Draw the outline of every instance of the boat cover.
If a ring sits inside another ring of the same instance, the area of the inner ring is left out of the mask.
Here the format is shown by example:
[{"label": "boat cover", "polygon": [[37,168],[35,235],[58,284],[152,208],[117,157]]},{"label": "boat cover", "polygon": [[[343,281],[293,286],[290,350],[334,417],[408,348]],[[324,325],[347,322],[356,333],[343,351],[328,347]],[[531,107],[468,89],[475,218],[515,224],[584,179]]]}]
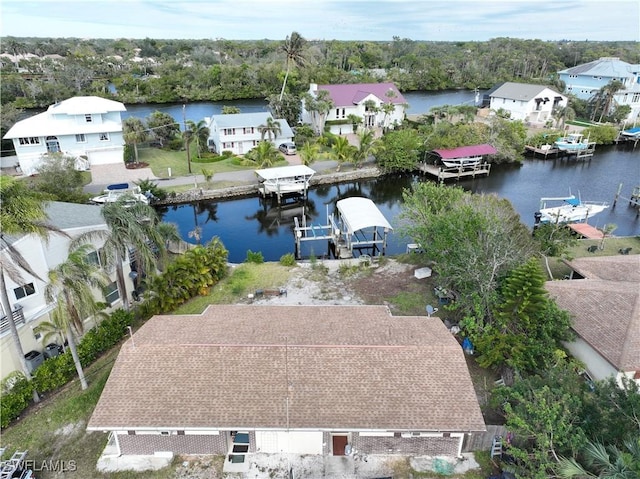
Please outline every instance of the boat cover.
[{"label": "boat cover", "polygon": [[305,165],[293,165],[291,166],[279,167],[255,170],[255,173],[264,180],[276,180],[282,178],[292,178],[297,176],[304,177],[311,177],[316,171]]},{"label": "boat cover", "polygon": [[343,222],[346,226],[350,235],[357,231],[372,227],[383,227],[391,230],[393,229],[387,220],[377,207],[374,202],[369,199],[361,197],[352,197],[337,201],[336,205]]},{"label": "boat cover", "polygon": [[498,151],[492,146],[488,144],[481,144],[479,145],[473,145],[460,147],[452,149],[437,149],[432,151],[444,159],[454,159],[494,154]]}]

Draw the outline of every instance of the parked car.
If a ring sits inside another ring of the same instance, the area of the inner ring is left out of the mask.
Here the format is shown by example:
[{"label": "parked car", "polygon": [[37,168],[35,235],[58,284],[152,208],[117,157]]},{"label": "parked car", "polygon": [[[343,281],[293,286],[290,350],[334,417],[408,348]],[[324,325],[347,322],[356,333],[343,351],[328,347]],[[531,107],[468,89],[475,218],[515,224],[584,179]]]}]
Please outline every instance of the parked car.
[{"label": "parked car", "polygon": [[290,142],[286,142],[279,145],[279,150],[286,155],[292,155],[296,154],[296,147],[294,143]]}]

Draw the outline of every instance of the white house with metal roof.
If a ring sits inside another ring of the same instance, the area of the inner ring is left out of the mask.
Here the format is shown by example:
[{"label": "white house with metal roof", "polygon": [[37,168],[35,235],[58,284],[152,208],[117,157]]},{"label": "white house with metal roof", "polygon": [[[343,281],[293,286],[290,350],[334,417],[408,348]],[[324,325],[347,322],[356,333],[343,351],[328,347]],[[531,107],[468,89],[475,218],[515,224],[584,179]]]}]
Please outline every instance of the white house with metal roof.
[{"label": "white house with metal roof", "polygon": [[208,142],[209,149],[219,154],[227,150],[239,156],[251,151],[262,139],[269,140],[276,146],[284,143],[293,141],[294,134],[286,119],[275,119],[280,127],[280,132],[272,138],[262,134],[260,126],[267,124],[267,120],[274,117],[268,112],[257,112],[253,113],[223,114],[203,118],[210,131]]},{"label": "white house with metal roof", "polygon": [[614,99],[618,106],[629,105],[632,110],[626,121],[630,123],[640,120],[640,64],[630,64],[615,57],[602,57],[597,60],[562,70],[558,72],[559,77],[565,84],[565,91],[583,100],[588,100],[602,88],[613,81],[618,81],[622,83],[624,88],[615,94]]},{"label": "white house with metal roof", "polygon": [[[22,282],[16,283],[6,273],[4,278],[14,317],[24,352],[36,351],[41,352],[47,345],[42,342],[43,337],[33,332],[34,328],[43,321],[50,321],[49,314],[54,306],[46,301],[44,292],[47,284],[48,272],[67,259],[69,246],[72,239],[83,233],[107,228],[101,213],[101,206],[56,202],[49,202],[46,208],[48,218],[47,223],[56,227],[68,235],[51,234],[46,242],[37,235],[4,236],[4,240],[20,253],[38,276],[34,277],[24,271],[20,271]],[[7,315],[0,304],[0,377],[4,378],[13,371],[22,369],[10,334]],[[115,272],[109,271],[111,282],[106,291],[96,291],[96,298],[100,301],[109,303],[114,308],[122,306],[122,302],[115,278]],[[95,244],[95,253],[91,259],[100,265],[99,244]],[[128,258],[123,265],[125,275],[129,274],[131,270]],[[6,248],[1,248],[0,253],[5,259],[9,258]],[[133,289],[133,281],[127,281],[128,295]],[[90,319],[86,326],[94,326]]]},{"label": "white house with metal roof", "polygon": [[543,125],[552,118],[552,112],[555,107],[563,107],[567,106],[567,97],[543,85],[527,84],[510,82],[506,82],[488,93],[490,101],[489,108],[494,111],[503,110],[509,113],[511,119],[524,121],[534,125]]},{"label": "white house with metal roof", "polygon": [[126,109],[123,103],[94,96],[74,97],[52,105],[44,112],[17,122],[4,137],[13,141],[20,168],[25,175],[34,174],[43,158],[50,154],[59,153],[77,158],[77,167],[87,169],[96,164],[110,164],[123,162],[124,141],[121,114]]}]

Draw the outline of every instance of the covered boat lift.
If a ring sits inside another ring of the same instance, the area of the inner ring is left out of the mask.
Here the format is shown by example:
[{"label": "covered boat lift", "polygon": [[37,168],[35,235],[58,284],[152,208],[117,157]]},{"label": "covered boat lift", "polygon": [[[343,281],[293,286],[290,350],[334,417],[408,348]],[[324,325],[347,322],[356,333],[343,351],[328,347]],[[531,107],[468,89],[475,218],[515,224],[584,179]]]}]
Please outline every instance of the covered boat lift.
[{"label": "covered boat lift", "polygon": [[272,196],[276,195],[279,204],[285,195],[297,195],[306,196],[311,178],[316,171],[305,165],[293,165],[289,166],[254,170],[259,180],[259,185],[258,190],[263,197]]},{"label": "covered boat lift", "polygon": [[339,214],[337,218],[332,214],[328,216],[326,225],[306,226],[305,216],[300,224],[296,216],[294,229],[296,245],[296,257],[300,259],[301,242],[315,240],[328,240],[335,257],[340,259],[353,257],[353,250],[370,249],[384,255],[386,252],[388,233],[393,230],[390,224],[371,199],[360,197],[353,197],[340,200],[335,204]]}]

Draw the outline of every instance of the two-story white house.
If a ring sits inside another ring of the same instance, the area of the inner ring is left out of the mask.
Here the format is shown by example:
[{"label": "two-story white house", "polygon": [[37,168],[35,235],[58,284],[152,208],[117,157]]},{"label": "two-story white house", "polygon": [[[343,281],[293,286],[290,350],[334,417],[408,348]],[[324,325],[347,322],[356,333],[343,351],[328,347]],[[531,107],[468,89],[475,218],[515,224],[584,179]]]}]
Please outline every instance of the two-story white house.
[{"label": "two-story white house", "polygon": [[123,162],[124,143],[121,112],[126,111],[124,104],[115,101],[93,96],[86,97],[74,97],[52,105],[44,112],[17,122],[7,133],[4,138],[12,140],[17,155],[20,168],[25,175],[33,175],[43,158],[52,153],[60,153],[77,158],[76,166],[80,169],[88,169],[91,165],[116,163]]},{"label": "two-story white house", "polygon": [[[393,83],[342,84],[326,85],[311,83],[308,93],[315,97],[320,90],[328,91],[333,106],[326,116],[326,124],[330,126],[330,131],[335,134],[346,134],[352,132],[352,125],[349,115],[354,115],[362,119],[361,125],[368,128],[379,127],[392,127],[404,121],[407,104],[405,99]],[[303,103],[302,116],[303,122],[312,124],[311,115]],[[387,109],[386,105],[394,106]]]},{"label": "two-story white house", "polygon": [[627,105],[631,106],[631,112],[627,118],[627,122],[632,123],[640,120],[640,64],[630,64],[615,57],[602,57],[597,60],[559,71],[558,75],[565,85],[565,91],[583,100],[588,100],[602,88],[615,80],[621,82],[624,88],[615,94],[614,99],[618,106]]},{"label": "two-story white house", "polygon": [[542,85],[506,82],[496,87],[486,94],[490,99],[489,108],[494,111],[503,110],[509,113],[511,119],[524,121],[534,125],[542,126],[552,118],[553,109],[557,107],[566,107],[568,98],[552,89]]},{"label": "two-story white house", "polygon": [[[34,328],[43,321],[51,321],[50,313],[54,306],[45,300],[45,290],[49,271],[67,259],[70,241],[83,233],[107,228],[100,212],[102,206],[54,202],[50,202],[46,209],[49,224],[56,227],[68,235],[50,234],[48,242],[35,235],[5,236],[5,240],[22,255],[39,278],[33,277],[25,271],[21,271],[23,282],[15,283],[6,273],[4,278],[15,321],[23,348],[25,354],[31,351],[42,352],[47,345],[43,343],[43,336],[34,332]],[[0,305],[0,377],[4,378],[13,371],[22,369],[10,333],[7,316]],[[111,308],[122,307],[122,302],[115,278],[115,271],[108,271],[111,282],[105,291],[96,291],[96,300],[110,304]],[[100,265],[101,257],[99,250],[100,244],[95,244],[96,249],[90,259]],[[122,265],[126,276],[132,271],[128,260]],[[129,298],[134,287],[132,281],[126,280]],[[84,322],[87,329],[94,326],[92,318]],[[10,257],[6,250],[0,250],[5,259]]]},{"label": "two-story white house", "polygon": [[292,142],[294,134],[286,119],[276,119],[281,131],[274,137],[269,138],[267,134],[263,136],[261,126],[267,125],[267,119],[274,119],[269,112],[256,112],[254,113],[224,114],[214,115],[204,119],[210,131],[208,142],[208,149],[219,154],[225,151],[230,151],[237,156],[245,154],[255,147],[263,139],[270,140],[276,147],[283,143]]}]

